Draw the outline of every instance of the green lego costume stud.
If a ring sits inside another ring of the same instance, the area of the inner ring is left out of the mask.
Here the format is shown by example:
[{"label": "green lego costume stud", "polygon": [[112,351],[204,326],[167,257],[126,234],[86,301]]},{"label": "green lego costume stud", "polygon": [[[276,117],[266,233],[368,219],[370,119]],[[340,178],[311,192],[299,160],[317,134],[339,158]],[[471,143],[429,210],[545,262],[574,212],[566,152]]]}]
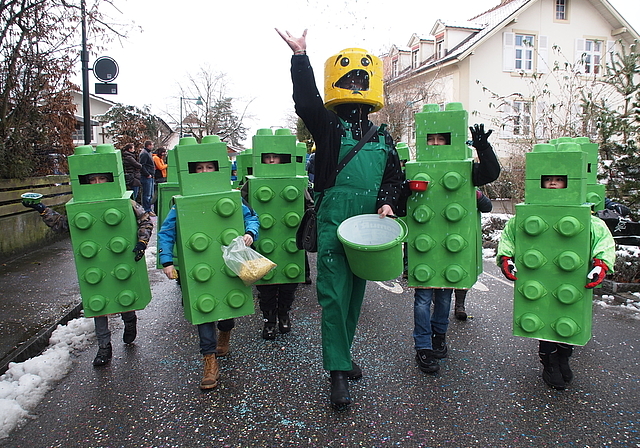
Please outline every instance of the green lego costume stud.
[{"label": "green lego costume stud", "polygon": [[[121,155],[112,145],[99,145],[95,151],[89,145],[77,147],[68,159],[73,197],[66,205],[67,214],[85,316],[90,317],[143,309],[152,300],[146,265],[143,261],[136,263],[132,251],[137,242],[138,228],[130,197],[131,192],[126,191]],[[104,183],[90,184],[88,176],[93,174],[99,174],[107,179]]]},{"label": "green lego costume stud", "polygon": [[[471,178],[473,161],[470,148],[466,145],[468,116],[460,103],[449,103],[443,112],[436,104],[425,105],[422,112],[415,114],[416,132],[416,160],[407,162],[405,170],[407,179],[428,182],[426,191],[414,191],[407,204],[408,245],[407,249],[408,267],[408,285],[414,287],[451,288],[471,288],[482,269],[476,254],[481,233],[476,203],[476,194]],[[429,137],[439,135],[443,140],[433,145]]]},{"label": "green lego costume stud", "polygon": [[[254,312],[252,292],[223,262],[221,247],[228,245],[236,237],[244,234],[244,223],[239,190],[231,190],[230,177],[230,163],[227,153],[227,145],[216,136],[207,136],[198,144],[193,137],[182,138],[174,150],[181,194],[174,196],[177,218],[176,246],[181,268],[180,272],[185,318],[194,325],[248,315]],[[197,172],[196,166],[200,162],[210,162],[216,169],[211,172]]]},{"label": "green lego costume stud", "polygon": [[299,174],[299,163],[294,159],[300,150],[295,137],[288,129],[278,129],[274,132],[270,129],[259,129],[253,139],[253,175],[247,175],[247,201],[260,217],[260,237],[255,249],[278,265],[256,284],[298,283],[305,281],[304,262],[304,251],[297,249],[295,235],[304,211],[304,192],[308,185],[308,176]]},{"label": "green lego costume stud", "polygon": [[[531,153],[526,154],[525,203],[516,205],[515,230],[515,263],[518,268],[514,291],[514,316],[513,335],[584,346],[590,338],[592,323],[592,289],[585,289],[585,279],[591,267],[591,244],[590,239],[591,209],[589,204],[584,204],[587,181],[587,155],[577,143],[561,142],[556,145],[546,144],[536,145]],[[543,188],[544,176],[555,176],[564,182],[565,188]]]}]

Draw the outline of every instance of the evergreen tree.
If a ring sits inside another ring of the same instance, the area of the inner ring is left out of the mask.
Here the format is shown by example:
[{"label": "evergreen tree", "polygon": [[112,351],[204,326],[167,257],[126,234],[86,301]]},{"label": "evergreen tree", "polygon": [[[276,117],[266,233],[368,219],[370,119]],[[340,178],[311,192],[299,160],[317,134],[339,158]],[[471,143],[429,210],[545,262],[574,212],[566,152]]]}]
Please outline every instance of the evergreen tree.
[{"label": "evergreen tree", "polygon": [[640,57],[636,43],[627,48],[620,42],[621,50],[612,55],[611,63],[606,66],[606,77],[604,82],[613,88],[618,95],[614,97],[604,98],[596,101],[587,93],[584,97],[584,108],[597,116],[597,126],[599,133],[600,153],[603,164],[601,177],[607,185],[607,194],[610,198],[628,205],[636,210],[640,204],[640,159],[638,141],[640,134],[640,82],[638,78]]}]

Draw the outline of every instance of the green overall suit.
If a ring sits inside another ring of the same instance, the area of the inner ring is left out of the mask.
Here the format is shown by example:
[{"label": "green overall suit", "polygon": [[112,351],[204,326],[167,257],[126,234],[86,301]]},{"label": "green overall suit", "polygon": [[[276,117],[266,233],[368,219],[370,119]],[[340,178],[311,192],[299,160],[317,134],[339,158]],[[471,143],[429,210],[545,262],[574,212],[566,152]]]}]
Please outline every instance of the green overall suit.
[{"label": "green overall suit", "polygon": [[[378,142],[367,142],[355,156],[338,174],[335,185],[325,191],[318,212],[318,244],[317,281],[318,301],[322,308],[322,331],[323,365],[327,371],[348,371],[352,368],[350,351],[360,313],[367,281],[352,274],[342,245],[337,236],[337,228],[344,220],[355,215],[376,213],[376,203],[387,159],[388,151],[383,133],[378,130]],[[358,142],[352,138],[350,124],[342,121],[347,136],[342,137],[339,159],[342,160]]]}]

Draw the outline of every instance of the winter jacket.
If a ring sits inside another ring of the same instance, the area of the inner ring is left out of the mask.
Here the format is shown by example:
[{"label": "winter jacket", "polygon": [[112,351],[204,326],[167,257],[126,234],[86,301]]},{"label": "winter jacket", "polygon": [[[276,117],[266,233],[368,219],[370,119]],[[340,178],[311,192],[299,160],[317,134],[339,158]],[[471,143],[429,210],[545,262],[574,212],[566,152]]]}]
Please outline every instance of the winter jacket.
[{"label": "winter jacket", "polygon": [[134,187],[141,187],[141,171],[142,165],[138,161],[134,153],[127,151],[122,151],[123,166],[125,174],[126,183],[127,189],[131,189]]},{"label": "winter jacket", "polygon": [[155,177],[155,164],[152,157],[152,153],[144,148],[140,153],[139,157],[139,161],[142,166],[141,169],[141,176],[145,178],[151,177]]},{"label": "winter jacket", "polygon": [[[177,214],[174,204],[163,222],[160,230],[158,233],[158,251],[160,264],[164,267],[169,266],[173,264],[173,250],[176,239],[177,231],[176,227],[177,221]],[[258,215],[248,206],[242,203],[244,225],[246,234],[250,234],[255,242],[258,238],[260,225]]]}]

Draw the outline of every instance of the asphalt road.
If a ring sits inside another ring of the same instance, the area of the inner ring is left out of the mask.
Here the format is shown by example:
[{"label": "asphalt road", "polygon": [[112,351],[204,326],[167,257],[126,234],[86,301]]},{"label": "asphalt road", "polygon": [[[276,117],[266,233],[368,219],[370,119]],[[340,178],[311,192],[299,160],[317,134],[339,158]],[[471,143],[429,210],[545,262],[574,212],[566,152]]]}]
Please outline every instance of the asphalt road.
[{"label": "asphalt road", "polygon": [[123,324],[119,318],[112,318],[114,358],[107,368],[94,368],[95,345],[78,355],[71,373],[45,397],[28,421],[0,443],[4,447],[423,447],[640,447],[640,377],[639,358],[640,320],[619,308],[594,306],[594,337],[585,347],[577,348],[571,362],[576,378],[567,391],[550,390],[542,381],[536,341],[511,336],[511,308],[512,286],[491,262],[485,262],[485,272],[468,298],[469,321],[457,322],[452,316],[448,334],[450,351],[437,376],[423,374],[415,364],[412,336],[412,291],[402,279],[386,283],[369,282],[353,353],[365,376],[351,385],[352,405],[346,412],[335,412],[328,403],[329,380],[321,364],[320,309],[316,302],[315,285],[300,285],[292,314],[293,332],[268,342],[260,338],[262,322],[258,314],[239,319],[231,339],[231,354],[220,361],[222,375],[218,389],[203,393],[198,387],[202,371],[196,329],[183,318],[179,286],[151,268],[153,300],[146,309],[138,313],[139,336],[134,345],[127,347],[121,342]]}]

